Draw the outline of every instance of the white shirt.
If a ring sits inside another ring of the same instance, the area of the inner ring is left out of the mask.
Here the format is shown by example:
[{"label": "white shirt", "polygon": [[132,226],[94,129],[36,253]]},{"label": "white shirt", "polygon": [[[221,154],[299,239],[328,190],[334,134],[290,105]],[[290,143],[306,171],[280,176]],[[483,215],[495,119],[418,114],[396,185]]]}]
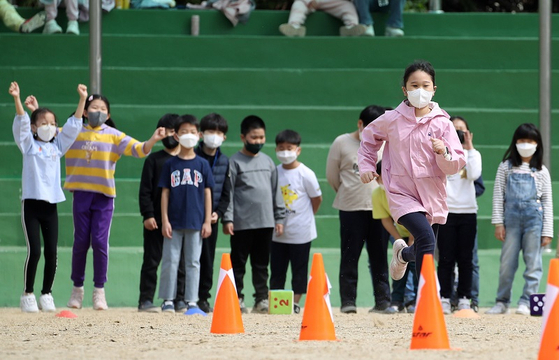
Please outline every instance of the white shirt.
[{"label": "white shirt", "polygon": [[294,169],[285,169],[282,164],[277,167],[278,175],[278,184],[281,190],[286,208],[286,215],[283,235],[278,237],[274,232],[273,241],[290,244],[301,244],[309,242],[316,238],[317,234],[311,199],[322,195],[318,181],[314,172],[302,163]]},{"label": "white shirt", "polygon": [[478,207],[475,194],[475,188],[474,181],[480,177],[482,172],[482,161],[481,154],[475,149],[465,150],[466,156],[466,165],[456,174],[447,176],[447,203],[449,212],[459,214],[473,214],[477,213]]}]

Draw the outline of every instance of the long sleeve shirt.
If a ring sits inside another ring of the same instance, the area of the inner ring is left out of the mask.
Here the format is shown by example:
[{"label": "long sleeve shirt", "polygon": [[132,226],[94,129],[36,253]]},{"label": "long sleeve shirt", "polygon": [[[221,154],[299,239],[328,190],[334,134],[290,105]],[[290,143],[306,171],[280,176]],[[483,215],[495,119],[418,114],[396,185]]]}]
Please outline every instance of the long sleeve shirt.
[{"label": "long sleeve shirt", "polygon": [[144,143],[137,140],[116,129],[103,124],[99,127],[93,128],[88,125],[83,127],[76,140],[66,155],[66,178],[64,189],[95,192],[103,194],[109,197],[116,197],[115,181],[114,176],[116,163],[122,155],[142,158],[149,154],[143,151]]},{"label": "long sleeve shirt", "polygon": [[16,115],[13,124],[13,133],[14,139],[23,156],[22,187],[22,200],[27,199],[42,200],[51,203],[58,203],[64,201],[65,197],[61,187],[60,162],[61,157],[65,154],[73,143],[82,128],[83,122],[81,118],[70,117],[52,142],[45,142],[34,139],[31,129],[30,119],[27,113],[23,115]]},{"label": "long sleeve shirt", "polygon": [[467,159],[466,166],[460,170],[457,174],[447,176],[447,203],[449,212],[459,214],[473,214],[477,213],[478,207],[476,197],[476,191],[474,181],[480,177],[482,172],[482,161],[481,154],[475,149],[466,150]]},{"label": "long sleeve shirt", "polygon": [[[540,201],[543,208],[543,221],[542,236],[553,237],[553,211],[552,188],[550,175],[548,170],[544,165],[540,171],[536,171],[534,175],[537,195],[537,201]],[[518,167],[513,167],[509,170],[508,160],[500,164],[497,170],[494,186],[493,201],[492,224],[504,224],[504,208],[505,202],[506,182],[510,172],[531,173],[531,169],[528,163],[524,163]]]},{"label": "long sleeve shirt", "polygon": [[222,221],[224,223],[233,222],[235,230],[243,230],[263,228],[274,228],[276,224],[284,224],[286,210],[280,188],[278,184],[278,176],[276,166],[271,158],[264,153],[260,153],[254,157],[246,155],[238,151],[229,158],[229,180],[230,184],[229,193],[230,200]]}]

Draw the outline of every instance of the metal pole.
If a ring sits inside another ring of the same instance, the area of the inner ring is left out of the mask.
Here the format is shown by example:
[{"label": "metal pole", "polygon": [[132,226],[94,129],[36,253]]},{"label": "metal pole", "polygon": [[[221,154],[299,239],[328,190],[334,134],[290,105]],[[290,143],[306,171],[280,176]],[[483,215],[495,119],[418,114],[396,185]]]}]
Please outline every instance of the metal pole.
[{"label": "metal pole", "polygon": [[434,13],[441,13],[443,12],[441,6],[441,0],[430,0],[429,3],[429,12]]},{"label": "metal pole", "polygon": [[[540,22],[539,35],[539,44],[540,48],[539,55],[539,123],[542,137],[544,152],[543,162],[551,173],[551,79],[551,0],[539,0],[539,18]],[[545,251],[551,251],[550,247],[546,246]],[[555,254],[559,255],[559,244]]]},{"label": "metal pole", "polygon": [[102,26],[101,22],[102,18],[101,0],[89,0],[89,28],[90,32],[89,36],[90,50],[89,62],[90,70],[90,75],[89,94],[101,94],[102,88],[101,84],[102,64],[102,43],[101,39],[102,31]]}]

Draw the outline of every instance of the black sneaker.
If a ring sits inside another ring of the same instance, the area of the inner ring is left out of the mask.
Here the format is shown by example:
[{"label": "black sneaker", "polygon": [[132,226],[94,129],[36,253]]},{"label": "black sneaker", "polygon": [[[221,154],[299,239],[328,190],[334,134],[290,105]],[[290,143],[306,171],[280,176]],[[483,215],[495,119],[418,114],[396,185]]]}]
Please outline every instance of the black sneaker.
[{"label": "black sneaker", "polygon": [[294,305],[294,312],[295,314],[299,314],[301,310],[300,306],[298,306],[300,305],[296,303],[292,304]]},{"label": "black sneaker", "polygon": [[381,303],[383,304],[378,304],[369,310],[369,313],[385,313],[385,310],[389,308],[390,307],[390,303]]},{"label": "black sneaker", "polygon": [[199,300],[197,303],[198,307],[203,311],[206,313],[210,313],[213,312],[213,309],[210,305],[208,301],[204,300]]},{"label": "black sneaker", "polygon": [[471,306],[472,311],[473,309],[476,314],[479,310],[479,306],[477,302],[473,301],[472,301],[470,306]]},{"label": "black sneaker", "polygon": [[175,300],[174,303],[174,307],[176,312],[180,312],[181,313],[186,311],[187,309],[187,305],[185,301],[181,300]]},{"label": "black sneaker", "polygon": [[356,304],[345,304],[347,305],[343,305],[340,309],[341,313],[349,314],[353,314],[357,313],[357,307],[354,305]]},{"label": "black sneaker", "polygon": [[154,313],[159,312],[159,307],[155,305],[150,301],[149,300],[141,303],[138,307],[138,311],[141,312],[147,312]]}]

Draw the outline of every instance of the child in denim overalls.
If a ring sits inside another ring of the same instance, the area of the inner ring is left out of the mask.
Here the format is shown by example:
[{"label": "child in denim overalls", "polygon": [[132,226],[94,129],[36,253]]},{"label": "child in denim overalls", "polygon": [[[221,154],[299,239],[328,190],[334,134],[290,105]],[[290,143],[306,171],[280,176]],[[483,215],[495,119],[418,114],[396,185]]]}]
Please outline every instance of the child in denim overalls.
[{"label": "child in denim overalls", "polygon": [[514,276],[518,266],[518,257],[521,249],[526,267],[524,274],[525,283],[523,292],[518,302],[517,314],[529,315],[529,296],[537,292],[542,274],[542,247],[550,243],[553,236],[553,212],[551,182],[549,171],[542,163],[543,149],[541,135],[535,125],[527,123],[519,126],[514,133],[511,144],[498,168],[494,187],[492,223],[496,226],[495,237],[503,242],[496,303],[494,307],[487,311],[488,314],[506,314],[511,300]]}]

